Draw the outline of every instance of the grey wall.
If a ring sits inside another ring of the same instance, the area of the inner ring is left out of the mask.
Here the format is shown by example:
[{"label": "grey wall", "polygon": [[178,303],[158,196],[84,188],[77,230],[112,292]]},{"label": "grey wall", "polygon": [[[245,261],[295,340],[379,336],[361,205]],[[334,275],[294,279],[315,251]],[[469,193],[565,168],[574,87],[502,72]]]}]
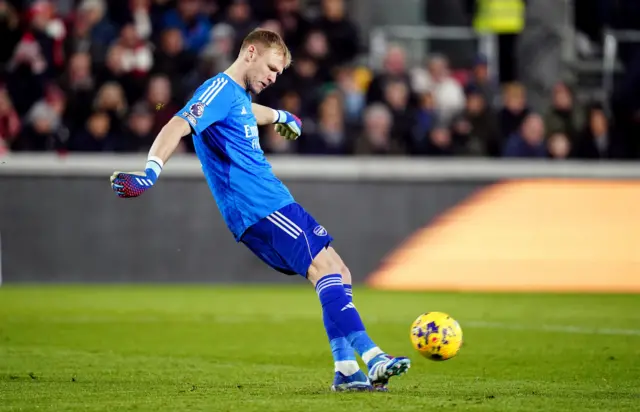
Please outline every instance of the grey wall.
[{"label": "grey wall", "polygon": [[[301,280],[282,275],[267,267],[240,244],[236,244],[223,222],[204,180],[194,179],[165,178],[151,191],[136,199],[119,199],[111,191],[107,178],[74,177],[28,177],[0,176],[0,233],[2,237],[3,282],[142,282],[151,281],[174,282],[297,282]],[[437,183],[310,182],[296,181],[288,184],[295,197],[336,239],[335,246],[350,268],[356,281],[361,280],[376,267],[381,259],[409,235],[445,210],[461,201],[483,184],[477,183]]]}]

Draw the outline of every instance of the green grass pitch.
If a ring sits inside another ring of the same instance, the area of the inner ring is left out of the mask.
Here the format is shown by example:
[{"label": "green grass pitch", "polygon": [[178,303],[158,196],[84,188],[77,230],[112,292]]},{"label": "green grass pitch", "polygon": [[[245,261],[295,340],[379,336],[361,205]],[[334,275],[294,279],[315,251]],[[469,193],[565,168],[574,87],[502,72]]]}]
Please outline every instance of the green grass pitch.
[{"label": "green grass pitch", "polygon": [[[354,299],[372,337],[384,349],[393,354],[412,356],[413,364],[408,374],[392,381],[389,393],[332,393],[329,388],[333,374],[332,360],[322,325],[320,307],[312,287],[145,286],[4,286],[0,288],[0,411],[359,411],[606,411],[640,411],[640,295],[612,295],[424,293],[380,292],[355,287]],[[409,325],[421,312],[446,311],[461,322],[466,342],[458,357],[442,363],[420,358],[410,345]]]}]

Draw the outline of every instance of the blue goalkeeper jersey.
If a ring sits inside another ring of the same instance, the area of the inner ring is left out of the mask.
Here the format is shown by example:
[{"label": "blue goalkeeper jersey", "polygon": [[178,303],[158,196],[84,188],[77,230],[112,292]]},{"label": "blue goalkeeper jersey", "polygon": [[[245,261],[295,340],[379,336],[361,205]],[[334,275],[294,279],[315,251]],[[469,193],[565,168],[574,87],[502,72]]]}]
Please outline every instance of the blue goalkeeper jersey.
[{"label": "blue goalkeeper jersey", "polygon": [[183,108],[176,115],[186,120],[191,126],[196,153],[201,163],[206,179],[221,213],[234,238],[239,241],[245,230],[263,218],[283,207],[294,202],[292,195],[286,187],[274,174],[260,146],[257,121],[252,111],[250,94],[226,74],[221,73],[202,84]]}]

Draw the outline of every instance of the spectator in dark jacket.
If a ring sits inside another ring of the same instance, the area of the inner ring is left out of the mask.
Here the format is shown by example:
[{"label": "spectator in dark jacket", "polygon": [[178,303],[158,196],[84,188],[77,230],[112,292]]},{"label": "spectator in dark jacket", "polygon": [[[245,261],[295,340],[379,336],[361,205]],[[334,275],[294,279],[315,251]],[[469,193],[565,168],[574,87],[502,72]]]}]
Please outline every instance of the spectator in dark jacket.
[{"label": "spectator in dark jacket", "polygon": [[387,82],[384,92],[384,103],[389,109],[392,115],[393,120],[392,131],[393,138],[405,144],[411,140],[412,124],[413,120],[416,116],[413,107],[410,106],[410,91],[405,83],[400,80],[395,80]]},{"label": "spectator in dark jacket", "polygon": [[85,129],[74,137],[71,142],[69,148],[72,151],[87,152],[103,152],[114,151],[117,146],[117,138],[112,131],[111,124],[111,116],[104,112],[98,111],[91,115],[87,121]]},{"label": "spectator in dark jacket", "polygon": [[495,114],[486,101],[484,92],[480,89],[473,86],[467,89],[467,96],[465,110],[453,120],[452,124],[453,136],[457,154],[476,156],[499,156],[500,152],[500,132]]},{"label": "spectator in dark jacket", "polygon": [[196,58],[194,54],[184,49],[184,42],[181,34],[178,29],[168,29],[161,33],[159,46],[155,52],[154,59],[153,74],[162,74],[167,76],[172,79],[172,91],[174,96],[181,101],[185,101],[193,88],[185,87],[185,80],[195,66]]},{"label": "spectator in dark jacket", "polygon": [[235,36],[235,42],[233,50],[233,54],[236,55],[239,51],[243,40],[246,35],[259,25],[253,18],[252,13],[252,8],[248,0],[232,0],[227,10],[225,22],[233,29]]},{"label": "spectator in dark jacket", "polygon": [[25,119],[25,125],[19,137],[13,143],[12,150],[35,151],[45,151],[60,150],[64,149],[68,135],[68,131],[61,120],[61,115],[64,108],[64,97],[60,96],[55,93],[48,93],[47,97],[37,102],[30,110]]},{"label": "spectator in dark jacket", "polygon": [[598,106],[592,106],[588,112],[588,117],[586,126],[583,132],[577,140],[573,153],[573,157],[584,159],[607,159],[617,157],[616,147],[613,133],[608,120],[602,108]]},{"label": "spectator in dark jacket", "polygon": [[122,136],[118,141],[116,150],[130,152],[148,152],[151,147],[156,136],[153,134],[154,118],[152,108],[148,107],[144,102],[139,102],[132,109]]},{"label": "spectator in dark jacket", "polygon": [[329,154],[333,155],[346,154],[350,152],[352,142],[345,122],[342,96],[338,91],[334,91],[327,94],[320,104],[318,111],[318,119],[314,133],[299,141],[300,149],[301,153],[314,154]]},{"label": "spectator in dark jacket", "polygon": [[583,110],[576,103],[572,92],[565,83],[559,82],[554,86],[551,105],[544,117],[546,134],[550,136],[555,133],[562,133],[569,137],[570,140],[574,141],[578,133],[583,127],[584,123],[583,116]]},{"label": "spectator in dark jacket", "polygon": [[331,52],[332,64],[339,65],[350,62],[356,57],[359,47],[359,35],[357,26],[346,17],[344,0],[322,0],[322,16],[315,22],[313,26],[326,34]]},{"label": "spectator in dark jacket", "polygon": [[389,46],[384,59],[383,70],[375,74],[369,86],[366,97],[367,104],[384,101],[384,91],[388,82],[395,80],[400,80],[406,83],[407,87],[411,90],[411,78],[406,66],[406,52],[401,46]]},{"label": "spectator in dark jacket", "polygon": [[[9,61],[13,53],[13,50],[20,40],[22,33],[20,29],[20,23],[19,16],[14,7],[6,1],[0,0],[0,38],[3,40],[0,43],[0,61],[5,62]],[[4,72],[4,66],[0,69]]]},{"label": "spectator in dark jacket", "polygon": [[415,117],[411,121],[411,130],[410,139],[407,143],[408,152],[415,155],[425,154],[431,132],[438,122],[438,118],[435,103],[434,96],[429,92],[425,92],[418,97],[418,107],[414,113]]},{"label": "spectator in dark jacket", "polygon": [[72,134],[83,127],[92,110],[92,104],[96,91],[94,76],[91,71],[91,58],[89,53],[75,53],[69,60],[68,68],[62,80],[62,87],[67,96],[67,106],[64,115],[65,122],[70,129]]},{"label": "spectator in dark jacket", "polygon": [[274,0],[275,10],[275,18],[279,21],[282,28],[282,34],[286,42],[293,54],[297,53],[302,48],[304,39],[306,38],[312,24],[305,18],[301,11],[301,4],[300,0]]},{"label": "spectator in dark jacket", "polygon": [[435,127],[431,130],[427,144],[426,154],[430,156],[450,156],[454,155],[454,143],[452,139],[451,132],[445,125],[442,124]]},{"label": "spectator in dark jacket", "polygon": [[502,142],[504,141],[519,130],[523,121],[528,115],[530,111],[527,105],[527,99],[525,87],[518,83],[512,83],[504,86],[503,97],[503,107],[499,113],[499,118]]},{"label": "spectator in dark jacket", "polygon": [[113,40],[117,37],[118,33],[116,26],[109,19],[107,13],[107,3],[103,0],[83,0],[80,5],[74,18],[72,31],[65,41],[65,47],[67,54],[82,52],[90,53],[93,61],[97,63],[103,63],[106,55],[106,51]]},{"label": "spectator in dark jacket", "polygon": [[547,149],[545,145],[545,134],[544,123],[540,115],[533,113],[525,118],[521,127],[520,132],[512,134],[505,145],[503,153],[504,157],[537,158],[545,158],[547,155]]},{"label": "spectator in dark jacket", "polygon": [[212,26],[207,17],[203,12],[202,6],[202,2],[198,0],[178,0],[177,5],[177,9],[168,11],[165,16],[164,21],[164,29],[171,28],[176,28],[180,30],[183,36],[186,50],[197,53],[204,48],[209,39],[209,32]]}]

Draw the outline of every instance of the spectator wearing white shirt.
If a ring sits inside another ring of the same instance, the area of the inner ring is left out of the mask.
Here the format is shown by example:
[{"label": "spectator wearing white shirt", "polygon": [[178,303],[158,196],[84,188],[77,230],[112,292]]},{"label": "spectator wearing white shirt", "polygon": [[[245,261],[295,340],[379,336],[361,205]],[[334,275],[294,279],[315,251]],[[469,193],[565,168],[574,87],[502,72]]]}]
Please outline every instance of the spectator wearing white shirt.
[{"label": "spectator wearing white shirt", "polygon": [[436,111],[441,122],[448,124],[456,114],[464,110],[466,98],[462,87],[451,75],[447,58],[441,55],[434,55],[429,60],[427,64],[427,69],[417,68],[412,71],[412,85],[415,92],[420,93],[430,92],[434,96],[436,104]]}]

